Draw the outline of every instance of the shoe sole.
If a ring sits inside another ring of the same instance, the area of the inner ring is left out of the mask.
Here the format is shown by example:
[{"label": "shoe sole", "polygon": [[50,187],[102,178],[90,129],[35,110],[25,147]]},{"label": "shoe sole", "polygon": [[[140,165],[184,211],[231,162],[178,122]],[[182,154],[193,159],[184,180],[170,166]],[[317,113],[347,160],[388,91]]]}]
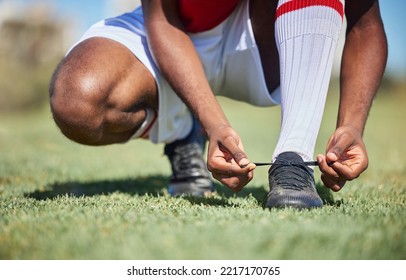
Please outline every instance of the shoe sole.
[{"label": "shoe sole", "polygon": [[320,198],[303,196],[303,195],[298,194],[300,195],[294,196],[290,195],[274,196],[269,197],[267,202],[266,207],[272,209],[272,208],[281,209],[285,208],[306,209],[310,209],[319,208],[323,207],[323,203],[321,199]]}]

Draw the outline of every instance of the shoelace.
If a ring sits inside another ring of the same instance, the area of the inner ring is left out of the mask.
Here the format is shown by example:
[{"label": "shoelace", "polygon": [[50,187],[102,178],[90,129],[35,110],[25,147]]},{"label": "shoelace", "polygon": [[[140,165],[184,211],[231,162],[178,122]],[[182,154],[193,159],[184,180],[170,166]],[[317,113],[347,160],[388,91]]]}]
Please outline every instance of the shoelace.
[{"label": "shoelace", "polygon": [[258,166],[278,165],[296,165],[313,166],[317,166],[319,165],[317,161],[313,161],[299,162],[293,162],[285,160],[282,160],[286,162],[287,163],[271,163],[273,162],[268,163],[258,162],[254,162],[255,165]]},{"label": "shoelace", "polygon": [[[312,177],[306,169],[308,165],[309,166],[313,165],[317,165],[317,161],[307,162],[294,162],[282,159],[279,159],[278,162],[272,164],[274,168],[270,173],[270,175],[273,174],[273,179],[277,185],[282,187],[287,188],[298,190],[302,190],[312,185]],[[294,166],[296,168],[290,168]]]}]

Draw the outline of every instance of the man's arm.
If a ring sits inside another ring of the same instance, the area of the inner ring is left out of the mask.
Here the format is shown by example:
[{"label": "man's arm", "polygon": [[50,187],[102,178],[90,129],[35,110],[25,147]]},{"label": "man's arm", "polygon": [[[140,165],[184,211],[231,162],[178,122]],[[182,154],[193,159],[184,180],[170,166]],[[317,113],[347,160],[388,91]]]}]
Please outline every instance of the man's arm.
[{"label": "man's arm", "polygon": [[368,1],[346,1],[347,28],[346,41],[343,53],[340,86],[340,100],[336,131],[329,140],[325,156],[319,154],[318,159],[323,181],[325,185],[335,191],[340,190],[347,181],[358,177],[368,167],[368,159],[366,149],[362,139],[363,133],[370,109],[384,73],[387,57],[387,41],[377,0]]},{"label": "man's arm", "polygon": [[[362,135],[364,130],[369,111],[373,100],[376,94],[385,70],[387,58],[387,42],[379,10],[378,1],[347,1],[346,11],[348,24],[346,42],[343,55],[341,74],[341,89],[339,113],[337,127],[348,125],[353,125]],[[364,14],[360,14],[363,10],[359,3],[372,2],[371,5],[364,4],[364,8],[370,8]]]},{"label": "man's arm", "polygon": [[239,135],[232,129],[222,109],[213,94],[207,80],[199,57],[189,36],[184,32],[182,24],[179,18],[176,0],[143,0],[142,4],[149,43],[156,63],[162,73],[176,93],[180,97],[199,120],[207,133],[209,139],[208,166],[214,177],[232,189],[238,191],[252,179],[252,171],[256,166],[252,164],[246,165],[250,162],[245,155]]}]

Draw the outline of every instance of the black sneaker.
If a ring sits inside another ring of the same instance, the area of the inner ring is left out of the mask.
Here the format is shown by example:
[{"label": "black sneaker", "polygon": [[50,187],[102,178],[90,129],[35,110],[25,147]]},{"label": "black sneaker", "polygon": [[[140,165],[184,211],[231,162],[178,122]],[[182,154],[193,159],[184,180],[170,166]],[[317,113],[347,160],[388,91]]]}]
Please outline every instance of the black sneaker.
[{"label": "black sneaker", "polygon": [[269,179],[270,189],[266,206],[269,208],[284,208],[289,207],[301,209],[322,207],[323,203],[316,190],[313,172],[313,170],[307,166],[299,155],[293,152],[286,152],[279,155],[269,170]]},{"label": "black sneaker", "polygon": [[206,164],[203,158],[204,150],[207,139],[202,130],[198,121],[194,118],[192,130],[189,135],[185,138],[166,145],[164,151],[168,157],[171,165],[172,172],[172,176],[170,180],[168,191],[173,196],[187,195],[198,196],[204,196],[214,191],[214,186]]}]

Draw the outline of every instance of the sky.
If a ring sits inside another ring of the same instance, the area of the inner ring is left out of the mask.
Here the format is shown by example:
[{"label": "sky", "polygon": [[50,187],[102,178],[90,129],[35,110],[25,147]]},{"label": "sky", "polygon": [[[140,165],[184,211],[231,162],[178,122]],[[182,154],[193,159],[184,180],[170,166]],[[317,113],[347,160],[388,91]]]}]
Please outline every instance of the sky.
[{"label": "sky", "polygon": [[388,63],[387,67],[388,71],[406,80],[406,17],[405,13],[406,9],[406,1],[402,0],[381,0],[380,3],[381,12],[387,35],[389,48],[389,54]]},{"label": "sky", "polygon": [[[403,12],[406,11],[406,1],[402,0],[380,0],[381,11],[388,39],[389,49],[389,55],[387,68],[387,72],[395,75],[406,80],[406,17]],[[77,32],[78,36],[89,26],[93,23],[104,18],[116,15],[118,11],[111,8],[108,4],[115,0],[10,0],[14,2],[19,2],[23,5],[27,5],[41,1],[48,3],[55,6],[57,16],[63,18],[72,17],[76,20]],[[135,5],[139,1],[134,1]],[[7,0],[0,0],[2,2]]]}]

